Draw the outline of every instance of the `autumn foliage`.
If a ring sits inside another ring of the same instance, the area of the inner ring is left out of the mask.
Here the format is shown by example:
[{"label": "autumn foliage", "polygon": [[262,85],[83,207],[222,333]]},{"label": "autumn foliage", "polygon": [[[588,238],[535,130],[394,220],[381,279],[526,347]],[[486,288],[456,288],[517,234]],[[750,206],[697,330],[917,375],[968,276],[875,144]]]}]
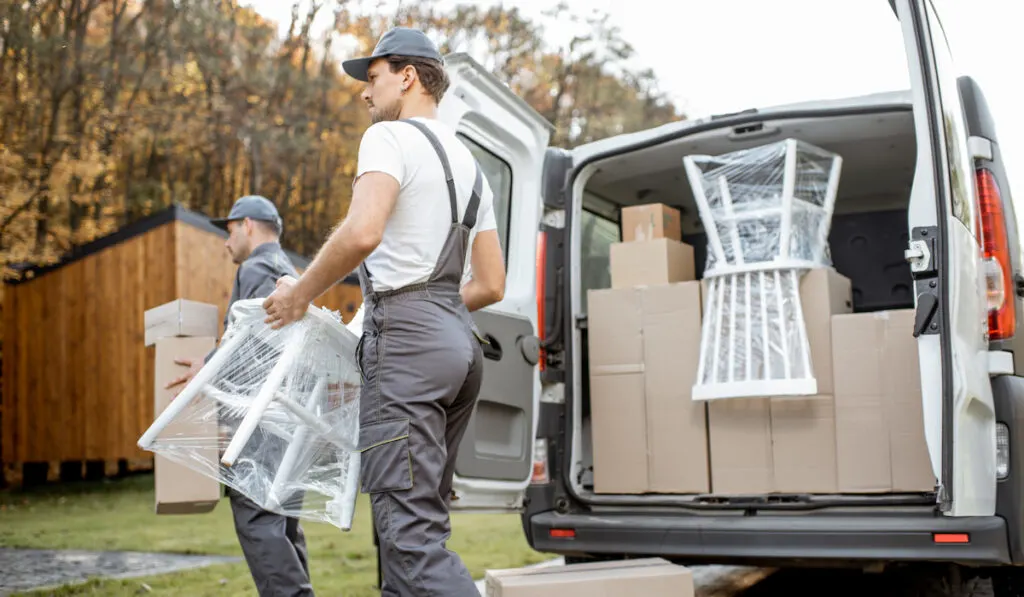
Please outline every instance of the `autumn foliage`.
[{"label": "autumn foliage", "polygon": [[444,12],[432,2],[402,2],[397,12],[381,13],[377,8],[343,0],[295,2],[289,23],[272,23],[236,0],[8,0],[0,4],[0,264],[6,277],[17,276],[28,265],[52,264],[76,247],[175,202],[207,215],[224,214],[239,195],[256,192],[275,200],[285,221],[285,246],[310,256],[347,209],[358,141],[368,122],[358,83],[344,76],[338,63],[353,52],[367,52],[386,28],[398,24],[424,28],[448,51],[467,51],[556,126],[553,145],[569,146],[682,118],[674,106],[659,93],[653,73],[629,68],[633,50],[603,15],[576,16],[556,5],[545,21],[580,34],[559,40],[515,9],[468,5]]}]

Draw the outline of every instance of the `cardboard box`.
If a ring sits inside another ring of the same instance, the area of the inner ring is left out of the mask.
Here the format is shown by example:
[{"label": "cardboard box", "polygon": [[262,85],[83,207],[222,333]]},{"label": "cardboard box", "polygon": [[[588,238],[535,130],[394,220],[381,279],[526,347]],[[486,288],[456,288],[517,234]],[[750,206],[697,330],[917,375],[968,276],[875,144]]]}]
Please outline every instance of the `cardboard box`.
[{"label": "cardboard box", "polygon": [[832,321],[834,344],[833,356],[836,384],[836,408],[838,483],[840,491],[851,493],[923,492],[935,490],[935,482],[924,433],[917,341],[913,336],[914,310],[908,309],[871,313],[838,315]]},{"label": "cardboard box", "polygon": [[852,287],[849,279],[830,268],[818,268],[805,274],[800,281],[800,293],[812,364],[818,387],[818,394],[813,396],[790,396],[725,399],[712,400],[709,405],[710,453],[713,492],[730,494],[791,493],[833,493],[838,489],[835,438],[836,431],[833,395],[833,338],[831,320],[834,314],[852,312]]},{"label": "cardboard box", "polygon": [[604,290],[589,291],[588,312],[590,389],[595,493],[639,494],[645,492],[648,486],[647,457],[646,402],[644,393],[641,289]]},{"label": "cardboard box", "polygon": [[694,250],[692,246],[670,239],[662,239],[617,243],[610,245],[610,261],[611,283],[613,289],[628,288],[637,286],[660,285],[695,280]]},{"label": "cardboard box", "polygon": [[592,430],[595,492],[629,494],[650,493],[705,493],[710,489],[705,405],[691,399],[699,352],[701,309],[700,285],[696,281],[642,288],[590,290],[588,317]]},{"label": "cardboard box", "polygon": [[655,203],[623,208],[621,214],[621,233],[623,242],[644,241],[665,238],[677,241],[681,241],[681,226],[680,211],[661,203]]},{"label": "cardboard box", "polygon": [[737,398],[713,400],[708,403],[709,419],[711,483],[711,491],[718,494],[755,494],[772,493],[775,489],[770,410],[770,401],[766,398]]},{"label": "cardboard box", "polygon": [[774,491],[778,493],[812,493],[827,494],[838,492],[836,444],[835,405],[833,395],[819,395],[805,399],[771,398],[770,403],[772,446],[772,459],[774,466]]},{"label": "cardboard box", "polygon": [[629,595],[642,595],[646,597],[694,597],[695,590],[692,572],[684,567],[672,564],[659,558],[577,564],[539,568],[487,571],[485,578],[485,597],[593,597]]},{"label": "cardboard box", "polygon": [[208,336],[217,337],[220,323],[218,306],[184,299],[178,299],[145,311],[144,316],[144,326],[145,330],[144,341],[146,346],[152,346],[159,338],[176,337],[195,337]]},{"label": "cardboard box", "polygon": [[[155,345],[154,370],[154,414],[162,412],[173,399],[179,388],[163,389],[167,383],[186,372],[187,368],[174,362],[176,358],[203,357],[215,347],[219,323],[217,306],[182,300],[177,300],[145,312],[146,343]],[[154,456],[155,512],[159,514],[194,514],[212,511],[221,498],[221,487],[218,481],[159,455]],[[179,434],[189,437],[216,437],[218,432],[216,421],[200,422],[188,414],[194,410],[190,406],[160,434],[165,438]],[[211,470],[217,470],[219,465],[216,445],[211,443],[209,450],[195,450],[195,457],[209,459]]]},{"label": "cardboard box", "polygon": [[653,493],[707,493],[710,489],[706,404],[691,399],[699,358],[702,314],[701,287],[696,281],[649,287],[642,292],[642,326],[647,426],[649,491]]}]

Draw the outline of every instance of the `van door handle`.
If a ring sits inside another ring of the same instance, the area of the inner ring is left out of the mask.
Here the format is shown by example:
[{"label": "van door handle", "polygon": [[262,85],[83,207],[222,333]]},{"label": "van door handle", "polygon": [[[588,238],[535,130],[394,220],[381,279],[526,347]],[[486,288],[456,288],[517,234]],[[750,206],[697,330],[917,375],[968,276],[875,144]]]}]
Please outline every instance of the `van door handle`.
[{"label": "van door handle", "polygon": [[502,348],[495,338],[490,334],[484,334],[484,342],[481,342],[481,346],[484,357],[490,360],[498,361],[502,359],[503,353]]}]

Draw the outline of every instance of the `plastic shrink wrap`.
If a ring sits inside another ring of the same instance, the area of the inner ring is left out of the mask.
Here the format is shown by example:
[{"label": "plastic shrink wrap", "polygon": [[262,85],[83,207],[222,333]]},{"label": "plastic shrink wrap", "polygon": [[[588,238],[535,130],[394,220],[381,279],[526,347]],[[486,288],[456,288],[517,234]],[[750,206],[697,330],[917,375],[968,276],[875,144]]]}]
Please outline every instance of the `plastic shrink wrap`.
[{"label": "plastic shrink wrap", "polygon": [[[345,327],[336,313],[311,306],[303,318],[276,331],[264,322],[263,299],[239,300],[232,306],[227,329],[216,351],[139,440],[139,446],[213,478],[270,511],[307,520],[326,522],[349,531],[358,489],[359,461],[358,451],[360,374],[354,356],[359,338]],[[217,436],[202,435],[196,430],[218,428]]]},{"label": "plastic shrink wrap", "polygon": [[744,397],[816,394],[816,390],[799,291],[800,278],[809,269],[831,265],[827,239],[843,160],[840,156],[796,139],[785,140],[718,156],[691,155],[682,159],[707,237],[703,326],[698,374],[692,397],[697,400]]}]

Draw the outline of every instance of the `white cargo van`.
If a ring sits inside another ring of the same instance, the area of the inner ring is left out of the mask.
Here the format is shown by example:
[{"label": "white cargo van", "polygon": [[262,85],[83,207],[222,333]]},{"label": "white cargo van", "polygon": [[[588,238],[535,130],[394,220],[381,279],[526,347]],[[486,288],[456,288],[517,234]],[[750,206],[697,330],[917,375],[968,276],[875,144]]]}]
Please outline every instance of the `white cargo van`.
[{"label": "white cargo van", "polygon": [[[454,124],[477,156],[493,187],[508,267],[507,291],[503,302],[475,315],[488,340],[485,386],[457,462],[455,509],[521,512],[525,534],[533,548],[574,558],[661,556],[684,562],[749,562],[771,565],[840,562],[868,567],[894,562],[944,562],[997,572],[999,595],[1015,595],[1023,584],[1012,566],[1024,565],[1024,351],[1018,349],[1024,281],[1016,220],[993,123],[980,89],[971,78],[957,77],[942,26],[930,0],[895,0],[889,3],[902,28],[911,82],[909,91],[756,110],[679,123],[610,138],[568,151],[549,148],[550,126],[527,105],[466,56],[450,57],[451,91],[442,103],[441,117]],[[698,278],[704,265],[705,240],[681,159],[688,154],[719,154],[793,137],[842,155],[844,162],[830,240],[832,262],[853,283],[853,312],[913,309],[920,370],[906,373],[920,376],[924,433],[936,483],[933,491],[907,493],[610,495],[594,493],[591,446],[584,432],[589,415],[587,291],[607,287],[609,245],[619,240],[619,212],[624,206],[659,201],[681,210],[683,241],[695,247]]]}]

